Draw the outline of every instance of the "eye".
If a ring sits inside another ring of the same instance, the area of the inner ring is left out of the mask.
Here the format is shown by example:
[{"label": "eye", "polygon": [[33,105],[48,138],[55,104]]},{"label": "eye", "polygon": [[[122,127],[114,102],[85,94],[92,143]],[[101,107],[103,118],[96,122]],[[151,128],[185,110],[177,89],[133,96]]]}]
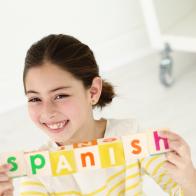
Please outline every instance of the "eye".
[{"label": "eye", "polygon": [[35,102],[42,101],[38,98],[32,98],[27,101],[29,102]]},{"label": "eye", "polygon": [[59,95],[58,96],[57,94],[56,99],[60,99],[64,98],[69,97],[69,95],[61,94]]}]

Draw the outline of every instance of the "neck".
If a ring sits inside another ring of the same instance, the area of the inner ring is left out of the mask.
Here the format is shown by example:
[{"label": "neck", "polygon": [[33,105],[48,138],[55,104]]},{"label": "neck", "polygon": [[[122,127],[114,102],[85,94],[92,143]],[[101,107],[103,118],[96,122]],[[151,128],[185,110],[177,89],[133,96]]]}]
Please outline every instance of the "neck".
[{"label": "neck", "polygon": [[85,124],[88,126],[83,126],[80,131],[78,131],[69,139],[70,140],[65,142],[59,143],[56,144],[60,146],[62,146],[77,143],[88,141],[91,141],[95,139],[102,138],[104,137],[104,135],[106,127],[107,120],[106,119],[102,119],[98,120],[90,119],[88,123]]}]

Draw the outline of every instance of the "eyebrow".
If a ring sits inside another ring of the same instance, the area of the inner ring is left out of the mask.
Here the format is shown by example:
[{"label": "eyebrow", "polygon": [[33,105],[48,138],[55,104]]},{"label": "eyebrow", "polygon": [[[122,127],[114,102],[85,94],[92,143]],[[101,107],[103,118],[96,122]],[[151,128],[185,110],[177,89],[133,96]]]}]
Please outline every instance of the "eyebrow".
[{"label": "eyebrow", "polygon": [[[71,88],[71,86],[64,86],[60,87],[50,90],[49,93],[50,93],[60,90]],[[26,95],[32,93],[39,94],[39,92],[32,90],[28,90],[26,93]]]}]

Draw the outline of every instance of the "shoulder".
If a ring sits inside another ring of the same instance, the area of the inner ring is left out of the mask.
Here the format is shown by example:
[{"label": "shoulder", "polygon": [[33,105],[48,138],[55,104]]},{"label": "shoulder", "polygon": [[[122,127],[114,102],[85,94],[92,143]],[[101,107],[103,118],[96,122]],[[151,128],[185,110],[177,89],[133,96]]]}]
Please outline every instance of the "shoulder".
[{"label": "shoulder", "polygon": [[39,150],[43,150],[41,151],[47,150],[45,151],[50,150],[54,150],[58,149],[58,147],[56,143],[50,140],[46,141],[42,146],[40,146]]},{"label": "shoulder", "polygon": [[117,136],[128,135],[132,134],[137,133],[139,129],[139,125],[137,120],[134,118],[128,118],[126,119],[108,119],[107,122],[107,128],[105,136]]},{"label": "shoulder", "polygon": [[48,140],[43,143],[43,144],[32,150],[31,148],[31,150],[29,149],[24,150],[24,153],[32,153],[42,151],[54,150],[58,149],[58,147],[56,143],[50,140]]}]

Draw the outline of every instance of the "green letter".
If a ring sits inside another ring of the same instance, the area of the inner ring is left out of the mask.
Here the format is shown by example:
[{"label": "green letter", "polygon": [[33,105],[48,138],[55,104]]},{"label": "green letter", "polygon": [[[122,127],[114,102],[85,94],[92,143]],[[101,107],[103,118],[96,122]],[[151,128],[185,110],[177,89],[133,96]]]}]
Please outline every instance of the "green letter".
[{"label": "green letter", "polygon": [[[33,174],[36,174],[36,169],[40,169],[44,167],[45,163],[45,161],[44,156],[40,154],[35,154],[37,155],[30,156],[32,171]],[[40,159],[40,164],[38,165],[36,165],[35,161],[37,158]]]},{"label": "green letter", "polygon": [[11,164],[13,166],[11,170],[10,168],[10,171],[16,171],[18,169],[18,165],[13,161],[16,161],[16,157],[10,157],[7,159],[7,163]]}]

